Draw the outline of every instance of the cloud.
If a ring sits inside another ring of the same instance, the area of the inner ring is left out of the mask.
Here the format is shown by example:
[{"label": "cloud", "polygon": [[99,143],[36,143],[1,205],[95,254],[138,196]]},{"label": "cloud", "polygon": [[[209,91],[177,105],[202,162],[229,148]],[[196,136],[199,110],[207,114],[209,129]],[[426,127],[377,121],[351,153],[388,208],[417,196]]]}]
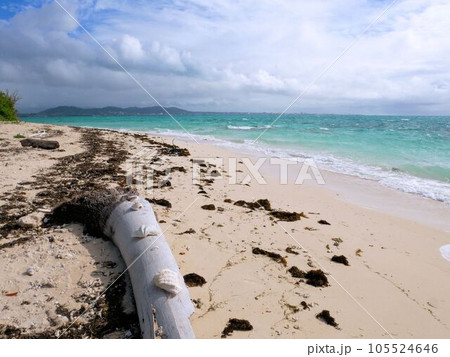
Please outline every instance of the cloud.
[{"label": "cloud", "polygon": [[[293,1],[285,0],[232,2],[225,0],[209,0],[169,1],[67,0],[62,2],[107,50],[162,103],[198,110],[282,111],[295,98],[389,5],[390,1],[358,0]],[[450,4],[445,0],[401,0],[347,52],[306,94],[291,110],[299,112],[443,114],[450,114],[450,74]],[[2,87],[19,90],[23,98],[19,105],[22,110],[35,110],[62,104],[85,106],[120,105],[154,105],[153,101],[90,39],[56,3],[25,1],[14,7],[0,10],[0,72]]]}]

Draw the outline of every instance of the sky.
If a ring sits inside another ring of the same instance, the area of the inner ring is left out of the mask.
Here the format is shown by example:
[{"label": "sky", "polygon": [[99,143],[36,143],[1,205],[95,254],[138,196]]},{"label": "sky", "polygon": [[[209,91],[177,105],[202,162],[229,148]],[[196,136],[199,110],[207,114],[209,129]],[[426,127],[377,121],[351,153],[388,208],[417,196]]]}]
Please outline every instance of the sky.
[{"label": "sky", "polygon": [[[159,0],[154,1],[136,0],[59,0],[62,6],[162,105],[202,111],[282,112],[300,93],[304,93],[288,112],[355,114],[450,115],[450,0],[399,0],[366,31],[368,25],[374,22],[393,1],[389,0]],[[21,112],[33,112],[60,105],[73,105],[82,107],[125,106],[152,106],[156,104],[55,1],[24,0],[12,1],[0,0],[0,90],[18,91],[21,97],[18,107]],[[317,80],[318,76],[339,56],[337,61]]]}]

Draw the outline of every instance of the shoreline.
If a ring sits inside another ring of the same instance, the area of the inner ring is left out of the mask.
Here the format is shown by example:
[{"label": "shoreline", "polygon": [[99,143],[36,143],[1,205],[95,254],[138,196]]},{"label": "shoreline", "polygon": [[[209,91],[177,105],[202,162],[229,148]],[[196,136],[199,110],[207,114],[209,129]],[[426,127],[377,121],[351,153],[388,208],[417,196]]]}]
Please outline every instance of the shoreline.
[{"label": "shoreline", "polygon": [[[382,163],[367,162],[363,163],[352,159],[345,155],[336,157],[330,153],[324,153],[319,150],[312,150],[307,147],[296,146],[286,147],[281,147],[275,144],[250,144],[248,139],[240,138],[237,143],[233,138],[233,130],[228,134],[221,133],[220,137],[214,134],[189,133],[173,129],[157,129],[149,130],[142,128],[137,131],[119,126],[112,125],[110,129],[99,126],[100,129],[122,132],[134,132],[143,133],[153,136],[167,137],[185,142],[194,142],[213,146],[240,153],[245,153],[253,157],[267,156],[272,157],[278,157],[288,160],[311,158],[318,164],[321,169],[340,175],[348,176],[377,183],[382,186],[394,190],[424,197],[450,206],[450,193],[445,176],[438,179],[432,176],[427,177],[396,168],[396,164],[386,157]],[[386,168],[393,164],[390,170]],[[91,123],[86,126],[92,128]],[[245,130],[245,132],[254,132]]]},{"label": "shoreline", "polygon": [[[444,217],[450,217],[450,204],[423,196],[419,194],[406,192],[400,190],[385,186],[374,180],[332,171],[325,169],[319,169],[325,179],[326,183],[322,187],[336,194],[346,202],[354,204],[361,207],[394,216],[415,221],[433,228],[437,228],[447,233],[450,233],[450,221],[445,220]],[[248,157],[254,160],[263,157],[269,158],[269,155],[256,155],[256,153],[250,150],[241,152],[231,147],[227,148],[222,145],[217,145],[205,139],[205,142],[196,143],[192,141],[175,136],[159,134],[160,135],[145,133],[147,135],[166,138],[171,141],[176,140],[183,145],[200,145],[208,147],[217,148],[226,152],[232,152],[238,157]],[[264,164],[261,169],[264,174],[276,180],[278,179],[278,172]],[[288,182],[294,182],[299,170],[292,172],[288,170]],[[108,129],[103,129],[119,133],[128,131]],[[308,185],[317,185],[316,183],[309,181],[304,182]],[[129,131],[133,133],[143,133],[141,132]],[[282,158],[283,161],[289,161]]]},{"label": "shoreline", "polygon": [[[145,196],[170,201],[171,207],[153,205],[162,229],[183,274],[196,273],[206,280],[205,286],[188,288],[197,309],[191,319],[197,338],[219,338],[229,318],[247,319],[254,328],[250,331],[235,331],[229,338],[384,338],[390,335],[397,338],[448,338],[450,334],[450,287],[446,282],[450,273],[450,263],[440,256],[439,248],[450,242],[450,235],[433,224],[429,225],[348,202],[344,192],[340,194],[319,185],[279,185],[275,176],[267,175],[267,186],[256,183],[229,185],[227,177],[230,173],[226,166],[223,178],[214,177],[200,187],[192,184],[192,158],[233,158],[237,153],[217,147],[176,140],[175,145],[189,150],[189,156],[170,155],[162,148],[173,143],[171,138],[106,130],[76,128],[43,124],[22,123],[15,126],[1,125],[4,129],[0,135],[0,164],[3,180],[0,190],[0,203],[9,223],[25,213],[30,214],[38,208],[54,208],[55,204],[81,190],[124,185],[124,162],[145,147],[155,148],[162,160],[161,168],[183,167],[170,173],[171,186],[156,188],[152,193],[142,192]],[[45,332],[47,337],[51,337],[66,326],[91,298],[95,298],[124,267],[116,248],[108,241],[85,236],[80,225],[71,224],[58,227],[38,227],[26,230],[12,229],[0,237],[0,262],[5,270],[0,282],[0,302],[7,307],[0,318],[0,334],[3,338],[2,325],[14,326],[16,332],[11,337]],[[94,306],[87,317],[82,319],[70,336],[125,338],[136,333],[133,317],[124,325],[114,325],[111,316],[100,314],[105,305]],[[55,152],[21,147],[14,135],[20,131],[27,136],[43,129],[54,132],[62,147]],[[132,316],[133,307],[124,281],[112,299],[103,302],[113,310]],[[302,271],[323,270],[330,284],[319,287],[308,284],[305,278],[295,278],[289,271],[293,266]],[[273,211],[304,212],[304,217],[295,221],[285,221],[273,217]],[[271,206],[271,210],[234,205],[238,201],[254,202],[266,198]],[[315,316],[328,309],[338,324],[338,328],[328,325]],[[278,254],[287,264],[257,253],[262,250]],[[350,266],[339,264],[331,259],[334,255],[347,257]],[[128,304],[117,304],[118,296],[128,296]],[[240,180],[246,175],[245,167],[238,163]],[[32,276],[25,274],[30,266],[36,270]],[[437,214],[434,218],[443,221],[449,216]],[[212,204],[214,208],[210,210],[201,207]],[[205,170],[214,170],[213,166],[206,165]]]}]

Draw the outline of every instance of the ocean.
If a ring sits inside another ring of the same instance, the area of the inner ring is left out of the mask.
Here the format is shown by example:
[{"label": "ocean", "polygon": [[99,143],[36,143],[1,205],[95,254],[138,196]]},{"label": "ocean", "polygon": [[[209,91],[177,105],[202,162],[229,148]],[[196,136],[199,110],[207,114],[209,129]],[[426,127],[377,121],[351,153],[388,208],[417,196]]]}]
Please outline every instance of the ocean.
[{"label": "ocean", "polygon": [[262,155],[293,159],[312,158],[320,168],[331,171],[376,181],[385,186],[450,204],[450,117],[412,116],[315,115],[309,114],[288,114],[282,117],[272,125],[277,116],[276,114],[224,113],[220,114],[183,115],[174,116],[184,129],[168,116],[106,116],[22,117],[23,121],[31,122],[111,129],[127,131],[138,131],[206,141],[212,144],[242,150],[250,150]]}]

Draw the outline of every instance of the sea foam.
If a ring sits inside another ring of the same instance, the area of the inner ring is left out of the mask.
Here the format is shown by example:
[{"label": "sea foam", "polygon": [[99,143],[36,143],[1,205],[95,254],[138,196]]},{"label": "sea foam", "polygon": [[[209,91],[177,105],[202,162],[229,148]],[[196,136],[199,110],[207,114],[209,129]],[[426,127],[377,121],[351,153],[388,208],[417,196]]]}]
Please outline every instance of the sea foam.
[{"label": "sea foam", "polygon": [[450,244],[445,245],[440,247],[440,252],[443,258],[447,260],[448,261],[450,261]]}]

